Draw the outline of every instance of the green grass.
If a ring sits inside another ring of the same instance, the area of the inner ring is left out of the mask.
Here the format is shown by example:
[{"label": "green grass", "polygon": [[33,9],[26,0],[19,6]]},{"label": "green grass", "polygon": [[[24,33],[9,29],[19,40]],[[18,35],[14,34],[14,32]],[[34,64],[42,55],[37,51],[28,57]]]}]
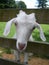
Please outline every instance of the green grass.
[{"label": "green grass", "polygon": [[[46,38],[46,41],[49,42],[49,25],[43,24],[41,24],[41,26],[43,30],[44,34]],[[39,30],[37,29],[35,29],[32,34],[35,39],[35,40],[42,41],[39,36]]]},{"label": "green grass", "polygon": [[[6,23],[7,22],[0,22],[0,37],[4,37],[3,34]],[[14,23],[11,28],[11,30],[8,36],[6,36],[11,38],[14,34],[15,32],[15,28]]]},{"label": "green grass", "polygon": [[[49,25],[43,24],[41,25],[45,35],[47,42],[49,42]],[[42,41],[39,36],[39,32],[38,29],[35,29],[32,34],[35,40],[38,41]],[[0,37],[4,37],[3,34],[4,29],[6,24],[5,22],[0,22]],[[10,38],[9,37],[11,38],[14,34],[15,32],[15,28],[14,23],[11,28],[10,34],[6,37]]]}]

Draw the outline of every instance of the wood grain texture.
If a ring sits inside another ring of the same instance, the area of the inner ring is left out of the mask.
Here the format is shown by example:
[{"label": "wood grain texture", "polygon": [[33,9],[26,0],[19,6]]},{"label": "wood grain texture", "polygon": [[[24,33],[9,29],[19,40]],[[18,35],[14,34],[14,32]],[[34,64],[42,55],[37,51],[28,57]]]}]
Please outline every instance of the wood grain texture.
[{"label": "wood grain texture", "polygon": [[[49,24],[49,9],[21,9],[24,10],[27,14],[34,13],[35,13],[36,18],[38,23],[45,24]],[[0,9],[0,21],[6,22],[12,18],[17,16],[16,15],[19,13],[19,9]]]}]

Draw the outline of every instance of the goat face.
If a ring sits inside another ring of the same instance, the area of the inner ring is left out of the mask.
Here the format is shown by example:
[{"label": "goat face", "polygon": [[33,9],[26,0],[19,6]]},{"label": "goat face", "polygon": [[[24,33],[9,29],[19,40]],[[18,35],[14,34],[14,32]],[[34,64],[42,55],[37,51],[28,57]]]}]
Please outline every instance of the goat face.
[{"label": "goat face", "polygon": [[43,41],[47,40],[46,39],[44,35],[41,27],[36,21],[35,14],[33,13],[29,14],[29,15],[24,12],[25,11],[20,11],[16,18],[14,18],[9,21],[8,22],[5,28],[4,33],[5,36],[9,34],[12,23],[14,23],[16,28],[16,35],[17,39],[16,46],[18,50],[25,50],[27,46],[27,42],[29,39],[32,32],[35,26],[36,27],[38,28],[40,32],[40,36]]}]

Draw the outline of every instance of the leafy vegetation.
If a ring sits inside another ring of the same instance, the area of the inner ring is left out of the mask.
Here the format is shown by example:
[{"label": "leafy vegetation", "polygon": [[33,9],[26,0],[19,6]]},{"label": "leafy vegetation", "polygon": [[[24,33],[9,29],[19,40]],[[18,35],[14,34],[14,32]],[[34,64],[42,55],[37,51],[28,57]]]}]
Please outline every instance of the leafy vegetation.
[{"label": "leafy vegetation", "polygon": [[19,1],[15,4],[17,4],[17,8],[19,9],[24,8],[26,8],[26,4],[22,1]]},{"label": "leafy vegetation", "polygon": [[48,0],[37,0],[38,2],[38,7],[41,8],[46,8],[47,6],[47,4],[46,4]]},{"label": "leafy vegetation", "polygon": [[22,1],[16,1],[15,3],[15,0],[0,0],[0,9],[9,8],[20,8],[18,9],[22,8],[26,8],[26,6],[24,2]]},{"label": "leafy vegetation", "polygon": [[16,5],[15,0],[0,0],[0,8],[16,8]]}]

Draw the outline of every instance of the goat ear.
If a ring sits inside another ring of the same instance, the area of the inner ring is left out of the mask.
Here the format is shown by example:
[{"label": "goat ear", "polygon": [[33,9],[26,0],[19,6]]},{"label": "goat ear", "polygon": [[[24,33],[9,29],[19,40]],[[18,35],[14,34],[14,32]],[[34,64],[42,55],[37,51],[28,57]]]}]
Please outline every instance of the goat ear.
[{"label": "goat ear", "polygon": [[11,25],[12,22],[10,21],[8,21],[5,27],[3,35],[6,36],[9,34]]},{"label": "goat ear", "polygon": [[44,41],[46,41],[46,39],[44,35],[43,31],[41,27],[38,23],[35,23],[35,25],[39,30],[40,34],[40,38]]},{"label": "goat ear", "polygon": [[40,33],[40,38],[44,41],[46,41],[46,39],[42,30]]}]

